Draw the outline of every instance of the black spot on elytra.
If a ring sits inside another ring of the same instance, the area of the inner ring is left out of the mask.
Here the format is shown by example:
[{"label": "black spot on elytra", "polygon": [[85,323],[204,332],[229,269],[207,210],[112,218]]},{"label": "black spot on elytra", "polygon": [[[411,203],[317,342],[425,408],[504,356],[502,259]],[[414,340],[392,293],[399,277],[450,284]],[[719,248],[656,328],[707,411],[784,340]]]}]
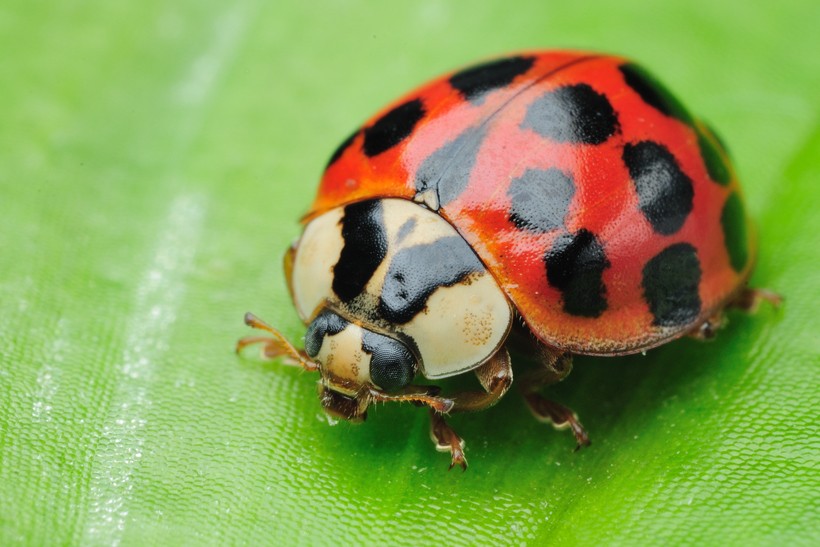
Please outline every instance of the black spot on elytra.
[{"label": "black spot on elytra", "polygon": [[509,219],[519,229],[534,232],[546,232],[562,226],[572,198],[575,192],[575,187],[571,177],[563,172],[555,168],[545,170],[529,169],[520,177],[515,179],[511,182],[507,193],[511,200]]},{"label": "black spot on elytra", "polygon": [[367,353],[371,354],[370,371],[371,380],[379,387],[386,391],[393,391],[406,386],[412,381],[416,372],[416,359],[404,344],[394,339],[365,329],[362,341],[362,349]]},{"label": "black spot on elytra", "polygon": [[344,153],[352,144],[355,139],[359,133],[359,129],[353,133],[340,144],[334,152],[330,158],[326,166],[326,170],[328,168],[341,158]]},{"label": "black spot on elytra", "polygon": [[586,317],[598,317],[607,309],[606,290],[602,280],[603,271],[610,266],[602,246],[594,234],[584,228],[573,234],[566,233],[557,238],[554,244],[544,257],[548,283],[562,292],[564,312],[572,315]]},{"label": "black spot on elytra", "polygon": [[356,203],[346,206],[341,222],[344,245],[337,263],[334,267],[332,288],[342,301],[348,302],[360,294],[387,253],[387,238],[383,221],[383,210],[381,200],[370,200]]},{"label": "black spot on elytra", "polygon": [[618,120],[612,106],[606,96],[597,92],[587,84],[576,84],[557,88],[543,95],[530,104],[521,125],[522,129],[532,129],[540,135],[553,140],[566,143],[599,144],[604,142],[618,130]]},{"label": "black spot on elytra", "polygon": [[525,73],[531,68],[534,62],[535,58],[517,56],[494,61],[468,68],[453,75],[450,79],[450,84],[462,94],[469,101],[480,104],[487,92],[509,85],[516,77]]},{"label": "black spot on elytra", "polygon": [[656,232],[665,235],[673,234],[681,228],[692,209],[694,192],[692,181],[680,168],[673,154],[666,147],[651,141],[644,141],[634,144],[626,144],[623,151],[622,158],[634,183],[639,199],[639,207]]},{"label": "black spot on elytra", "polygon": [[627,85],[639,95],[642,100],[665,115],[670,116],[691,125],[693,121],[691,115],[679,100],[664,86],[649,73],[640,66],[631,63],[619,66],[619,70],[622,74]]},{"label": "black spot on elytra", "polygon": [[310,357],[315,358],[321,349],[324,337],[337,334],[343,330],[348,326],[349,322],[329,310],[325,309],[316,316],[307,329],[305,336],[305,350]]},{"label": "black spot on elytra", "polygon": [[697,133],[700,152],[710,178],[715,182],[721,185],[727,185],[731,179],[731,173],[719,149],[720,143],[714,136],[699,130]]},{"label": "black spot on elytra", "polygon": [[701,309],[701,302],[699,294],[699,287],[701,279],[701,267],[694,247],[687,243],[678,243],[668,247],[647,262],[643,269],[642,285],[645,299],[654,317],[653,326],[680,326],[693,322],[698,316]]},{"label": "black spot on elytra", "polygon": [[414,99],[392,109],[370,126],[364,129],[364,135],[363,152],[369,157],[373,157],[386,151],[400,143],[410,135],[418,122],[426,115],[421,99]]},{"label": "black spot on elytra", "polygon": [[400,250],[395,256],[390,264],[385,280],[379,305],[379,313],[385,319],[396,324],[407,323],[423,310],[430,295],[438,288],[450,286],[460,282],[472,273],[485,271],[484,267],[466,241],[457,236],[442,238],[432,243],[413,246]]},{"label": "black spot on elytra", "polygon": [[485,135],[485,128],[477,127],[468,129],[453,140],[448,142],[432,153],[420,166],[416,175],[415,186],[418,193],[430,189],[436,189],[440,206],[444,206],[459,196],[468,185],[474,164]]},{"label": "black spot on elytra", "polygon": [[732,268],[737,272],[741,272],[747,264],[749,255],[747,228],[747,222],[744,207],[741,199],[737,193],[732,193],[728,198],[723,208],[721,216],[721,223],[724,235],[724,240]]}]

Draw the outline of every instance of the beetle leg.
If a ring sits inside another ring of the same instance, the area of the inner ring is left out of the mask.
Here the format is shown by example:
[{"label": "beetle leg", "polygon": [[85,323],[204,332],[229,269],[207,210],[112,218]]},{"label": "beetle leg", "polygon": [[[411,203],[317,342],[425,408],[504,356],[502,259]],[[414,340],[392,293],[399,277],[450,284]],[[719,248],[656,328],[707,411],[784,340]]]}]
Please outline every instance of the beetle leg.
[{"label": "beetle leg", "polygon": [[[780,306],[783,300],[779,294],[767,289],[759,289],[746,287],[734,300],[729,303],[727,307],[736,308],[748,313],[754,313],[763,301],[769,302],[775,308]],[[712,339],[716,336],[717,330],[724,325],[723,310],[720,310],[689,333],[690,337],[703,341]]]},{"label": "beetle leg", "polygon": [[399,393],[390,394],[371,388],[368,393],[371,402],[410,402],[417,405],[429,407],[430,421],[430,435],[438,451],[451,453],[451,463],[449,469],[459,464],[466,471],[467,463],[464,454],[464,440],[445,422],[444,415],[454,409],[454,402],[452,398],[438,397],[439,388],[435,386],[409,386]]},{"label": "beetle leg", "polygon": [[411,386],[398,393],[387,393],[371,388],[368,395],[372,402],[411,402],[418,405],[424,405],[430,407],[430,434],[437,450],[451,453],[451,469],[458,464],[465,470],[467,465],[464,453],[464,440],[445,422],[444,415],[453,412],[477,411],[492,406],[507,392],[512,382],[513,377],[509,353],[506,348],[501,348],[497,353],[475,371],[477,378],[485,391],[468,391],[456,393],[446,397],[438,395],[438,388],[433,386]]},{"label": "beetle leg", "polygon": [[723,311],[721,310],[710,317],[688,334],[690,337],[702,341],[707,341],[715,338],[718,330],[724,325]]},{"label": "beetle leg", "polygon": [[[484,390],[483,392],[475,391],[460,392],[448,397],[453,403],[452,412],[465,412],[482,410],[495,404],[507,391],[512,383],[513,377],[509,353],[503,346],[497,353],[475,371],[477,377]],[[442,414],[431,407],[430,416],[430,435],[438,451],[450,452],[451,456],[450,470],[458,464],[466,471],[467,463],[464,454],[464,441],[446,422]]]},{"label": "beetle leg", "polygon": [[765,301],[769,302],[772,306],[777,307],[781,305],[783,300],[782,296],[775,292],[767,289],[751,288],[746,287],[733,302],[729,305],[750,313],[755,313],[761,302]]},{"label": "beetle leg", "polygon": [[538,355],[541,366],[528,372],[519,384],[526,403],[533,414],[540,421],[550,423],[557,429],[563,429],[570,428],[577,442],[576,450],[583,446],[588,446],[590,442],[588,435],[574,412],[569,408],[541,396],[538,392],[541,388],[561,381],[572,371],[572,354],[562,353],[539,343],[537,347]]},{"label": "beetle leg", "polygon": [[438,388],[431,386],[409,386],[404,390],[397,393],[385,393],[376,389],[370,388],[369,395],[373,402],[411,402],[428,406],[433,410],[441,414],[448,414],[452,412],[478,411],[489,407],[496,403],[508,390],[512,382],[512,371],[509,354],[506,348],[502,348],[489,360],[475,371],[476,375],[485,391],[470,391],[460,392],[446,397],[438,396]]},{"label": "beetle leg", "polygon": [[484,391],[467,391],[454,394],[448,397],[454,401],[453,412],[467,412],[483,410],[495,404],[507,392],[513,381],[513,375],[509,353],[506,348],[502,348],[486,362],[474,371]]},{"label": "beetle leg", "polygon": [[443,452],[450,452],[451,456],[451,462],[449,469],[457,465],[461,466],[463,470],[467,470],[467,462],[464,453],[465,442],[445,421],[443,415],[431,408],[430,411],[430,435],[438,451]]},{"label": "beetle leg", "polygon": [[439,388],[432,386],[412,386],[412,385],[397,393],[386,393],[370,387],[367,393],[371,402],[409,402],[421,406],[428,406],[430,409],[442,414],[447,414],[453,409],[454,403],[450,398],[441,397],[437,396]]}]

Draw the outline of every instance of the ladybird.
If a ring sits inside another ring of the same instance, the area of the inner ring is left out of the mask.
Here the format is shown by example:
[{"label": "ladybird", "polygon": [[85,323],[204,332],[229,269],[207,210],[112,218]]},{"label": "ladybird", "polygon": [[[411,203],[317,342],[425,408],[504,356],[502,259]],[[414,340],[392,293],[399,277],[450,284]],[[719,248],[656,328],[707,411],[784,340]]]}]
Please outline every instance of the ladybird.
[{"label": "ladybird", "polygon": [[[572,355],[615,356],[642,352],[686,335],[701,339],[713,337],[726,308],[753,309],[761,300],[780,301],[773,292],[746,288],[757,251],[737,178],[722,141],[649,73],[630,60],[616,56],[570,51],[542,51],[513,55],[447,74],[405,95],[357,129],[333,153],[323,174],[315,201],[303,220],[304,232],[285,254],[286,277],[295,308],[307,327],[302,351],[250,312],[245,323],[270,335],[241,338],[236,349],[262,342],[264,354],[320,373],[319,392],[322,408],[332,416],[362,422],[371,403],[408,402],[428,408],[435,448],[450,453],[450,466],[467,467],[463,440],[445,421],[447,414],[489,408],[506,393],[514,381],[509,348],[533,356],[538,366],[522,373],[517,385],[536,418],[572,432],[579,448],[590,440],[573,410],[540,394],[543,387],[561,380],[572,370]],[[481,389],[447,394],[427,382],[473,372]]]}]

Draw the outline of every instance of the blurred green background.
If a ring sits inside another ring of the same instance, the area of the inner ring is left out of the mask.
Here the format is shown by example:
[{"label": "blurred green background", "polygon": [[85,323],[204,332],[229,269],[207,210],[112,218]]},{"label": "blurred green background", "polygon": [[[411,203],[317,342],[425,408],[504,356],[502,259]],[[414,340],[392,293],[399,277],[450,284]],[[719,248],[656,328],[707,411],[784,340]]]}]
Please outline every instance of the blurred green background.
[{"label": "blurred green background", "polygon": [[[0,11],[0,544],[124,544],[329,543],[819,545],[820,537],[818,278],[819,243],[820,111],[820,3],[692,0],[662,3],[506,1],[294,2],[183,0],[25,2],[9,0]],[[554,392],[579,412],[593,439],[592,447],[574,454],[572,438],[533,421],[515,394],[490,411],[450,420],[468,442],[469,471],[446,471],[448,457],[431,449],[425,413],[411,406],[373,408],[365,426],[329,425],[320,412],[312,375],[232,354],[244,311],[252,310],[297,340],[304,333],[286,293],[279,261],[312,197],[321,171],[334,147],[377,108],[412,87],[446,70],[514,49],[572,47],[618,52],[638,59],[722,133],[734,157],[761,235],[760,261],[752,283],[781,291],[788,301],[780,311],[765,307],[754,317],[735,314],[713,344],[681,341],[643,355],[614,359],[577,358],[575,372]]]}]

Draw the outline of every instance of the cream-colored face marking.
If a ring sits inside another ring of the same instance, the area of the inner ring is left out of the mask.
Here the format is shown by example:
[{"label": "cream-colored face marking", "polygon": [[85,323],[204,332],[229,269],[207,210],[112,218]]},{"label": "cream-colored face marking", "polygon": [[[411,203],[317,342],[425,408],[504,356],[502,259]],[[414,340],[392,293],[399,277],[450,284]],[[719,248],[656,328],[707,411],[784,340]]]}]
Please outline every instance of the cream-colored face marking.
[{"label": "cream-colored face marking", "polygon": [[[506,338],[511,325],[512,313],[509,300],[466,243],[446,220],[418,204],[402,199],[385,199],[380,202],[375,230],[381,234],[381,240],[374,234],[372,245],[381,245],[383,258],[369,270],[365,263],[362,268],[370,278],[361,280],[364,287],[360,294],[344,302],[333,290],[334,275],[346,243],[362,245],[361,237],[355,243],[346,242],[342,234],[346,208],[334,209],[311,221],[298,243],[294,260],[292,286],[295,304],[302,319],[307,322],[328,302],[350,319],[376,332],[392,333],[400,338],[411,340],[419,354],[422,373],[428,378],[444,378],[474,369],[495,353]],[[365,261],[375,253],[362,252]],[[356,267],[346,264],[347,271],[358,271]],[[372,227],[373,217],[367,217]]]},{"label": "cream-colored face marking", "polygon": [[320,365],[322,373],[322,378],[326,385],[343,394],[355,397],[360,387],[370,384],[370,366],[371,356],[362,350],[363,330],[360,326],[350,323],[341,331],[336,334],[324,336],[321,348],[315,359]]}]

